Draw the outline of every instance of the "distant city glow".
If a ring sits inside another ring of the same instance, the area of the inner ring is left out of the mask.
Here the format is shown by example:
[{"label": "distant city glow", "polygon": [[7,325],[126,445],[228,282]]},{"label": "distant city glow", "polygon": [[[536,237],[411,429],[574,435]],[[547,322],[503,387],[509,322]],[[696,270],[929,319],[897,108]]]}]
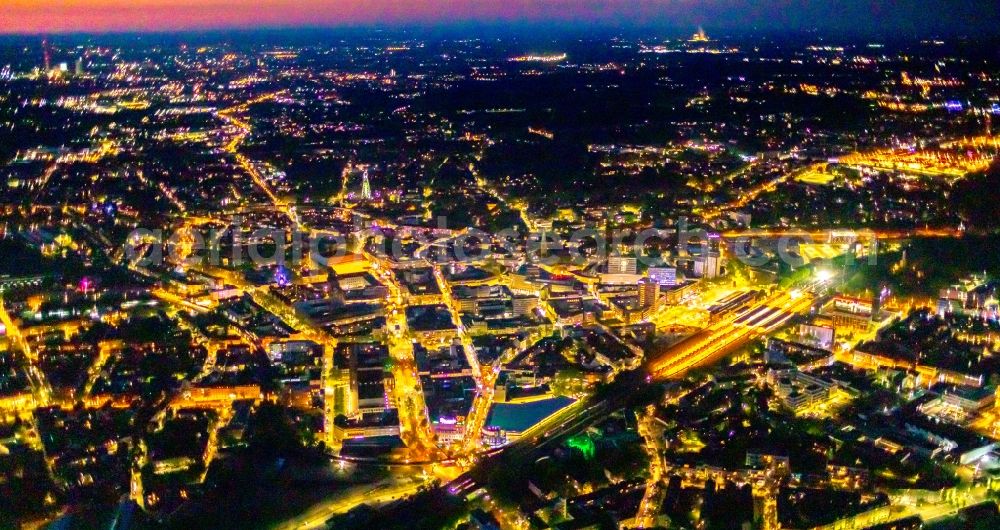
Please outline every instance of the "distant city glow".
[{"label": "distant city glow", "polygon": [[[807,2],[692,0],[608,0],[600,2],[582,2],[575,0],[513,0],[505,2],[478,0],[412,0],[408,2],[389,0],[81,0],[7,0],[0,9],[0,33],[34,33],[191,30],[225,28],[328,26],[382,24],[427,24],[477,22],[575,22],[619,27],[659,25],[677,28],[689,28],[704,24],[710,35],[713,26],[744,28],[812,28],[818,26],[857,29],[861,23],[874,30],[915,29],[953,30],[959,20],[965,28],[972,24],[985,29],[995,27],[998,18],[994,3],[985,0],[959,3],[939,1],[878,3],[856,1],[842,2]],[[705,33],[699,32],[698,39],[703,41]]]}]

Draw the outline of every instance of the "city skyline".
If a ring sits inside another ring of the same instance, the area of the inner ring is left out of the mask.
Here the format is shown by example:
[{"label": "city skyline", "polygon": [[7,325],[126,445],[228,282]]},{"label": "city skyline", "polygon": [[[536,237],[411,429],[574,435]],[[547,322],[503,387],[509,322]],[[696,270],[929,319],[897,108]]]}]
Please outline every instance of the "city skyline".
[{"label": "city skyline", "polygon": [[542,24],[582,28],[600,27],[617,29],[706,27],[728,31],[815,30],[826,32],[885,34],[995,34],[1000,23],[1000,15],[990,1],[963,2],[959,5],[943,1],[864,2],[855,0],[783,2],[772,0],[753,2],[746,0],[651,0],[631,1],[521,0],[499,3],[476,0],[420,0],[404,3],[387,0],[315,0],[304,2],[289,0],[208,0],[203,2],[158,0],[57,0],[41,3],[30,0],[13,0],[0,8],[0,34],[118,33],[123,32],[174,32],[237,29],[365,27],[393,27],[406,26],[434,28],[474,25],[516,26]]}]

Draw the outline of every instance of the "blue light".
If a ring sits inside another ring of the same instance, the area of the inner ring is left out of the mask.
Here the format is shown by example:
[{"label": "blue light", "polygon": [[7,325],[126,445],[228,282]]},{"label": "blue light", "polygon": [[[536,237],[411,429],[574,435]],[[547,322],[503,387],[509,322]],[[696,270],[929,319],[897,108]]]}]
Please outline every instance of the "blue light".
[{"label": "blue light", "polygon": [[283,266],[278,266],[275,271],[274,278],[275,283],[280,287],[286,287],[291,284],[290,275],[289,271]]}]

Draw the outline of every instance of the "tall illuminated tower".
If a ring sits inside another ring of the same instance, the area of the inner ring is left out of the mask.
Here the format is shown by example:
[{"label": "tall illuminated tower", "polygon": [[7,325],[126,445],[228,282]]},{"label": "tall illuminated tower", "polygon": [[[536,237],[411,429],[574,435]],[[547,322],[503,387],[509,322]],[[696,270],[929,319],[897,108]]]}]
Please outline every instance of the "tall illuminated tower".
[{"label": "tall illuminated tower", "polygon": [[42,43],[44,63],[44,70],[47,74],[51,69],[51,58],[49,46],[47,38],[43,38]]},{"label": "tall illuminated tower", "polygon": [[362,198],[365,200],[372,200],[372,194],[369,177],[369,173],[366,168],[363,173],[362,190]]}]

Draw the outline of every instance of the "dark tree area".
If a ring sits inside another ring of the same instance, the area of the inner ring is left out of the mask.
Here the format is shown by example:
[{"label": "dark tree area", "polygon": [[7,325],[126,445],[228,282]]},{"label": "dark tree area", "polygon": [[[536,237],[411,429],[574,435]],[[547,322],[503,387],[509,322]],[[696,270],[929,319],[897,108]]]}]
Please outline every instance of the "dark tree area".
[{"label": "dark tree area", "polygon": [[206,483],[211,485],[200,502],[171,517],[164,526],[171,528],[258,528],[267,521],[274,522],[295,515],[346,484],[316,483],[299,480],[293,472],[285,472],[294,466],[315,466],[324,464],[325,459],[319,451],[306,447],[285,410],[278,405],[262,403],[257,411],[246,434],[247,446],[213,465]]},{"label": "dark tree area", "polygon": [[971,176],[957,183],[954,188],[954,203],[960,215],[969,230],[988,232],[996,231],[1000,224],[1000,168],[1000,163],[994,163],[985,173]]}]

